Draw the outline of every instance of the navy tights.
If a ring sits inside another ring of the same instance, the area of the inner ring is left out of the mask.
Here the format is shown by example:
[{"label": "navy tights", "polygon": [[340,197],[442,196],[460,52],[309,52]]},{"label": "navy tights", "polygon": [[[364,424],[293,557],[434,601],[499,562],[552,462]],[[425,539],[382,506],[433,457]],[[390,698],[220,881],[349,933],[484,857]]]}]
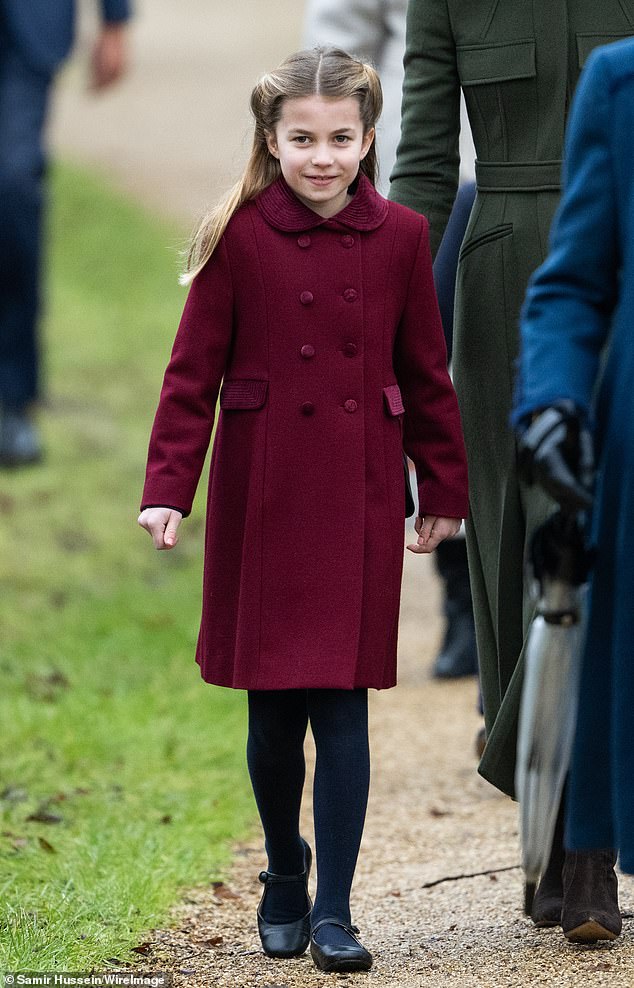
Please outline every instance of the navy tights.
[{"label": "navy tights", "polygon": [[[316,748],[313,805],[317,868],[317,890],[312,916],[313,925],[328,915],[350,924],[350,891],[362,835],[368,798],[370,767],[368,733],[367,690],[309,690],[249,691],[249,726],[247,758],[251,780],[264,831],[269,871],[279,874],[297,874],[305,868],[299,830],[299,813],[305,776],[304,743],[307,726],[310,721]],[[300,886],[272,886],[266,897],[266,919],[272,922],[286,922],[297,918],[307,911],[305,898]],[[325,927],[329,942],[339,938],[337,928]]]}]

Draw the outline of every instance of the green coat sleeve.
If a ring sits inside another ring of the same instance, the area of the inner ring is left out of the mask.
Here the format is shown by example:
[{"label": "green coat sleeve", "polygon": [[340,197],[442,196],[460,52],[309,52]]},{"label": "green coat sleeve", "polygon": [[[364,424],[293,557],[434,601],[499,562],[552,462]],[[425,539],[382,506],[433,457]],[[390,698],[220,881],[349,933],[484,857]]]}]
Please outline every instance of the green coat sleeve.
[{"label": "green coat sleeve", "polygon": [[460,88],[454,40],[446,0],[410,0],[407,15],[407,36],[402,111],[402,131],[395,165],[391,178],[390,198],[425,215],[429,221],[431,250],[435,257],[457,192],[459,172]]}]

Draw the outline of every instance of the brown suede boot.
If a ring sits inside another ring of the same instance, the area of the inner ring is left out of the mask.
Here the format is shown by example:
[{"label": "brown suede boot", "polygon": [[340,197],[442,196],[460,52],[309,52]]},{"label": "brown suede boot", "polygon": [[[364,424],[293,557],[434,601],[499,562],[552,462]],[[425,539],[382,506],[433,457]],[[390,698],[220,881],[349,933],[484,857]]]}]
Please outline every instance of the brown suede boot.
[{"label": "brown suede boot", "polygon": [[562,799],[553,837],[551,852],[546,869],[540,878],[539,884],[533,900],[531,911],[531,917],[536,927],[541,928],[548,928],[560,925],[563,905],[563,879],[562,875],[565,855],[563,843],[564,823],[564,808]]},{"label": "brown suede boot", "polygon": [[618,881],[614,868],[617,854],[611,850],[596,850],[598,851],[566,852],[563,870],[563,905],[561,922],[564,934],[570,942],[594,943],[600,940],[613,940],[621,933],[622,923],[618,900]]}]

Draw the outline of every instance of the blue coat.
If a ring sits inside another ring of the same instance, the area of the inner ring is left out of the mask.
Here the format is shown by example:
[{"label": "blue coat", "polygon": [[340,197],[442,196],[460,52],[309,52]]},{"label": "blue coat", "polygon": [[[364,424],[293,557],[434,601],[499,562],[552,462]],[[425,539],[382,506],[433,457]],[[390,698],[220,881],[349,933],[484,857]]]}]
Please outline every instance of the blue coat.
[{"label": "blue coat", "polygon": [[634,873],[634,655],[634,527],[631,522],[634,499],[634,158],[634,41],[628,40],[598,49],[588,61],[574,101],[568,133],[564,174],[565,192],[552,230],[550,254],[530,285],[522,320],[523,347],[515,419],[558,398],[569,398],[595,418],[599,477],[591,530],[597,549],[583,667],[578,725],[570,784],[568,843],[573,848],[620,848],[622,869]]},{"label": "blue coat", "polygon": [[[73,43],[75,16],[75,0],[0,0],[0,16],[4,15],[9,33],[15,44],[32,67],[50,76],[68,54]],[[126,20],[130,14],[130,0],[100,0],[104,21],[113,22]]]}]

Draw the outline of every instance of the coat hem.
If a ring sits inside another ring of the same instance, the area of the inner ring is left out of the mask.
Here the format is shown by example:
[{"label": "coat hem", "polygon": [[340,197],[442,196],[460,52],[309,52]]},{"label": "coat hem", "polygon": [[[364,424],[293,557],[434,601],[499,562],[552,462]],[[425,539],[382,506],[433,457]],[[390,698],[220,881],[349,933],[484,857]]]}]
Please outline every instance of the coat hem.
[{"label": "coat hem", "polygon": [[397,685],[396,675],[377,685],[375,679],[347,682],[318,681],[308,678],[306,680],[300,679],[291,683],[273,683],[266,685],[245,679],[232,679],[204,671],[202,667],[198,662],[202,680],[210,685],[242,690],[254,690],[263,691],[301,689],[331,689],[336,690],[373,689],[377,690],[391,689]]}]

